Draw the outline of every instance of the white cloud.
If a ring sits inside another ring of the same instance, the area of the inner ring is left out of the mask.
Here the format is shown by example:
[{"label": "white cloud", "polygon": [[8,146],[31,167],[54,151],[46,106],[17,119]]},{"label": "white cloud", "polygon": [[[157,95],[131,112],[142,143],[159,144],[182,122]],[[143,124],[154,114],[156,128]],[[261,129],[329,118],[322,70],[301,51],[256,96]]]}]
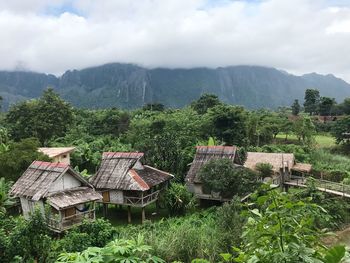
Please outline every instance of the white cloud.
[{"label": "white cloud", "polygon": [[[162,66],[171,67],[184,67],[205,66],[212,67],[243,64],[263,65],[281,68],[298,74],[308,72],[333,73],[350,81],[350,29],[350,5],[331,6],[326,0],[292,0],[236,1],[220,1],[220,4],[213,4],[215,0],[74,0],[25,0],[0,0],[0,69],[13,69],[19,66],[32,70],[59,74],[68,69],[92,66],[110,62],[130,62],[152,67]],[[58,15],[48,13],[53,8],[67,11]]]}]

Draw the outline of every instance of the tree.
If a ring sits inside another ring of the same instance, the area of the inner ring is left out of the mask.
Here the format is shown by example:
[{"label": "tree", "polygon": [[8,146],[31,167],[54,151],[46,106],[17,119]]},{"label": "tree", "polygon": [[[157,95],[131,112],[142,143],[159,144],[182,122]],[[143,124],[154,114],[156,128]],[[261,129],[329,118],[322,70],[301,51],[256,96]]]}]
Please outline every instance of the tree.
[{"label": "tree", "polygon": [[349,143],[350,121],[350,116],[347,116],[343,118],[338,120],[335,122],[331,131],[331,133],[336,140],[337,144],[347,144]]},{"label": "tree", "polygon": [[321,97],[320,99],[319,108],[319,112],[321,116],[331,116],[332,114],[333,107],[336,105],[336,102],[334,98],[325,97]]},{"label": "tree", "polygon": [[342,106],[340,106],[342,111],[343,111],[344,114],[349,115],[350,115],[350,98],[345,98],[343,102],[344,103],[339,104]]},{"label": "tree", "polygon": [[291,107],[292,107],[292,113],[295,117],[296,116],[299,114],[300,110],[300,105],[298,99],[295,99],[294,102]]},{"label": "tree", "polygon": [[149,103],[145,105],[144,105],[142,109],[144,110],[155,111],[164,111],[165,109],[165,108],[164,104],[158,103]]},{"label": "tree", "polygon": [[320,99],[319,91],[315,89],[307,89],[305,92],[304,102],[304,106],[305,112],[310,113],[308,114],[313,115],[317,113]]},{"label": "tree", "polygon": [[35,137],[39,139],[41,145],[46,145],[50,139],[56,136],[63,136],[73,121],[73,112],[71,106],[60,98],[51,88],[43,92],[42,97],[37,100],[23,102],[13,106],[6,115],[6,121],[10,128],[10,132],[13,138],[17,141],[24,138]]},{"label": "tree", "polygon": [[255,190],[258,185],[257,178],[257,174],[249,169],[247,169],[241,166],[235,166],[232,162],[232,160],[226,159],[219,159],[215,160],[212,160],[207,163],[200,169],[199,173],[199,177],[204,186],[215,192],[219,192],[223,197],[231,197],[234,195],[242,196]]},{"label": "tree", "polygon": [[3,97],[1,96],[0,96],[0,112],[2,108]]},{"label": "tree", "polygon": [[15,203],[11,197],[9,196],[10,184],[10,183],[5,181],[5,178],[1,177],[3,178],[0,178],[0,215],[6,213],[6,208],[10,207],[11,206]]},{"label": "tree", "polygon": [[32,138],[30,139],[25,139],[19,142],[13,142],[9,143],[7,151],[0,154],[0,177],[4,177],[7,180],[12,181],[16,181],[19,177],[28,167],[34,160],[41,160],[46,161],[50,160],[49,157],[38,152],[38,146],[39,144],[37,140]]},{"label": "tree", "polygon": [[205,114],[208,110],[209,109],[213,107],[221,104],[220,100],[219,99],[216,95],[212,94],[205,93],[197,100],[191,103],[191,107],[199,114]]},{"label": "tree", "polygon": [[211,135],[221,140],[228,145],[233,145],[244,146],[247,141],[246,137],[247,125],[247,115],[244,108],[236,106],[222,105],[217,105],[209,110],[206,116],[206,125],[208,126],[203,128],[204,132],[210,134],[205,134],[205,137],[209,137]]},{"label": "tree", "polygon": [[302,116],[294,122],[294,132],[301,141],[306,144],[310,144],[313,143],[314,136],[315,132],[316,132],[315,127],[310,117],[304,117]]}]

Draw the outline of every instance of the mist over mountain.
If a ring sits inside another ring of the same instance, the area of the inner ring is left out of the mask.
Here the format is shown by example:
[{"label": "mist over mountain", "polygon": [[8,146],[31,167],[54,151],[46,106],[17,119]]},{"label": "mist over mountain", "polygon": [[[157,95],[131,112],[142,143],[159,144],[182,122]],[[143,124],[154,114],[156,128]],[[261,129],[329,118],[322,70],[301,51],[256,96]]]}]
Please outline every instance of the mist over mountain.
[{"label": "mist over mountain", "polygon": [[275,108],[290,105],[295,98],[303,100],[304,92],[307,88],[315,88],[319,90],[322,96],[328,96],[334,98],[339,102],[350,95],[350,84],[332,75],[322,75],[314,73],[297,76],[272,68],[256,66],[238,66],[222,67],[214,69],[206,68],[178,69],[157,68],[149,69],[131,64],[114,63],[80,70],[68,70],[60,77],[41,73],[14,71],[0,71],[0,94],[4,99],[4,109],[8,108],[10,104],[27,99],[39,97],[44,89],[51,86],[66,100],[78,107],[91,108],[99,108],[116,107],[130,109],[140,107],[147,103],[155,102],[164,104],[168,107],[179,108],[187,105],[204,93],[213,93],[218,95],[221,100],[227,103],[241,105],[254,109],[259,108]]}]

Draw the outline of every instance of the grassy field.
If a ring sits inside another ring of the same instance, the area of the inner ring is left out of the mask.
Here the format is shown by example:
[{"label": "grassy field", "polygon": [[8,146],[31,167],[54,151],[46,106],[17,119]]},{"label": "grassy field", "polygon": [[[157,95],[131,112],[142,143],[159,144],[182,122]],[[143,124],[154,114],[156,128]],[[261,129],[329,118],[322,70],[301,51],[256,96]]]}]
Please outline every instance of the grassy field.
[{"label": "grassy field", "polygon": [[[316,144],[320,147],[326,147],[326,148],[330,147],[335,146],[335,139],[331,136],[327,134],[320,134],[315,136]],[[297,144],[299,143],[297,137],[294,135],[288,135],[288,138],[287,143],[293,143]],[[278,141],[281,142],[285,140],[285,134],[278,134],[277,137]]]}]

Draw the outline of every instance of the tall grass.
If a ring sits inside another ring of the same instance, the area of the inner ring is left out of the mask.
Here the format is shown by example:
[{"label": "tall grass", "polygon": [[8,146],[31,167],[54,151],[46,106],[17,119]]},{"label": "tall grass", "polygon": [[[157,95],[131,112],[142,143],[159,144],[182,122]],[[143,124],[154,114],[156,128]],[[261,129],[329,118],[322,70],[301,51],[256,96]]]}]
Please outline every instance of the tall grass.
[{"label": "tall grass", "polygon": [[309,157],[310,162],[313,166],[314,173],[317,175],[324,174],[329,176],[332,174],[337,174],[341,175],[345,178],[350,176],[350,158],[341,155],[335,154],[323,149],[317,149],[310,152]]}]

